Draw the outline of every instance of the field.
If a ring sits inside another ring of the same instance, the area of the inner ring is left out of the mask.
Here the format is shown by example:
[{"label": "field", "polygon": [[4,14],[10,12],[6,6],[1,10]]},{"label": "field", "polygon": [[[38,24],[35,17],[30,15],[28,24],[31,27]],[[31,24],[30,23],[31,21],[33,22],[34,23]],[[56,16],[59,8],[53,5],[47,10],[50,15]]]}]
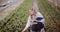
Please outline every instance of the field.
[{"label": "field", "polygon": [[53,5],[51,5],[46,1],[48,0],[38,0],[38,3],[40,11],[44,16],[46,20],[45,23],[46,32],[60,32],[59,29],[60,31],[60,14],[51,6]]},{"label": "field", "polygon": [[22,30],[25,26],[27,19],[28,15],[28,11],[32,4],[32,0],[24,0],[24,2],[13,11],[4,19],[0,21],[0,32],[21,32]]},{"label": "field", "polygon": [[[24,2],[13,11],[4,19],[0,21],[0,32],[21,32],[23,28],[24,28],[27,21],[28,13],[29,8],[32,6],[32,1],[34,0],[25,0]],[[53,6],[51,5],[46,1],[48,0],[37,0],[38,2],[39,9],[40,11],[44,16],[46,20],[45,23],[46,32],[59,32],[60,28],[60,14],[57,12],[56,12],[55,8],[51,7]],[[28,32],[28,30],[26,31]]]}]

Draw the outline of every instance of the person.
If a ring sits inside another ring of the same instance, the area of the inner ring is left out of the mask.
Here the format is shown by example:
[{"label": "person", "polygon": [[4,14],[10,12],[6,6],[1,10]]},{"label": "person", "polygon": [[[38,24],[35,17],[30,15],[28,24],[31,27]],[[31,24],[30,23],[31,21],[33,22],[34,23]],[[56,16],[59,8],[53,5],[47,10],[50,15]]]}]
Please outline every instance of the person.
[{"label": "person", "polygon": [[28,21],[26,25],[26,27],[21,31],[23,32],[29,28],[30,26],[30,32],[45,32],[44,29],[44,22],[45,20],[42,14],[38,11],[35,11],[32,7],[29,11],[29,14]]}]

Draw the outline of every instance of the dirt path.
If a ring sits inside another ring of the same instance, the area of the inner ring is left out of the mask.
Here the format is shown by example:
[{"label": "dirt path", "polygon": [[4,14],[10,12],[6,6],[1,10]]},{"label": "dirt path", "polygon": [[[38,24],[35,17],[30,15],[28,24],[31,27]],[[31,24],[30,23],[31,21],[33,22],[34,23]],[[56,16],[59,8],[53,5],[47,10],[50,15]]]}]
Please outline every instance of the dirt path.
[{"label": "dirt path", "polygon": [[33,0],[33,4],[32,7],[37,11],[39,11],[38,4],[37,5],[37,0]]},{"label": "dirt path", "polygon": [[14,0],[15,2],[6,6],[4,9],[3,8],[1,12],[0,10],[0,20],[4,19],[8,14],[9,16],[9,13],[13,11],[15,8],[16,10],[16,7],[20,5],[24,0],[17,0],[19,1],[15,0]]}]

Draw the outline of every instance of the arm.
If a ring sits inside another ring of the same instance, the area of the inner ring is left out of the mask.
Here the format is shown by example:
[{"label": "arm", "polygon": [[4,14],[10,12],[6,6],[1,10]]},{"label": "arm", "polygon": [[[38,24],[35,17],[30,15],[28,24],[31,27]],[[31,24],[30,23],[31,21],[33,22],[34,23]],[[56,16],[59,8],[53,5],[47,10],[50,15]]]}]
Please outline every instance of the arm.
[{"label": "arm", "polygon": [[28,22],[27,22],[26,26],[22,32],[23,32],[29,28],[30,26],[30,18],[28,18]]}]

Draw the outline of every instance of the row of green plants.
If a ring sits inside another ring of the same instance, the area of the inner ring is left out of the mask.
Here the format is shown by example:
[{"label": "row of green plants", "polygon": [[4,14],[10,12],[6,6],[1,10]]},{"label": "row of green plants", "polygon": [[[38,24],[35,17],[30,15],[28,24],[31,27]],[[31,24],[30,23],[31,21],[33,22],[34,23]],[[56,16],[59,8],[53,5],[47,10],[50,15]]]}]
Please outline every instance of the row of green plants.
[{"label": "row of green plants", "polygon": [[0,32],[21,32],[23,28],[24,28],[27,21],[28,15],[28,11],[29,9],[32,5],[32,0],[24,0],[24,2],[20,5],[13,11],[4,19],[0,21]]},{"label": "row of green plants", "polygon": [[60,14],[57,12],[56,11],[52,6],[52,5],[49,4],[47,0],[38,0],[38,4],[40,12],[44,15],[46,22],[45,20],[45,24],[46,32],[59,32],[59,29],[60,25],[59,27],[60,23]]}]

